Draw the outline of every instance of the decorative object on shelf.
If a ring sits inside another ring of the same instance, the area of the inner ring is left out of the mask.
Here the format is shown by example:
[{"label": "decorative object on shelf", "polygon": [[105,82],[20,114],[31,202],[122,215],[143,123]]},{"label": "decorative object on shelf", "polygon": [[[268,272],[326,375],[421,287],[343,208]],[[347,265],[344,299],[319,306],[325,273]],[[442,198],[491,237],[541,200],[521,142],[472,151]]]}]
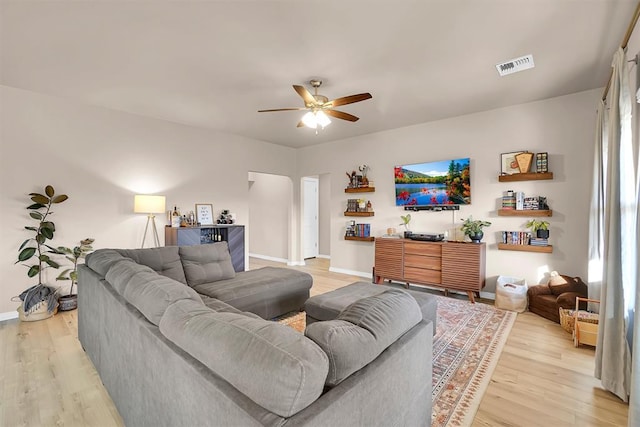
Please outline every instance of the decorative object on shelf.
[{"label": "decorative object on shelf", "polygon": [[402,222],[398,225],[401,225],[405,227],[404,237],[405,236],[406,237],[411,234],[411,231],[409,226],[412,218],[411,219],[411,214],[407,214],[405,215],[401,215]]},{"label": "decorative object on shelf", "polygon": [[542,220],[531,219],[526,223],[526,227],[531,229],[531,232],[536,234],[537,239],[548,239],[549,235],[549,231],[548,226],[549,226],[549,222]]},{"label": "decorative object on shelf", "polygon": [[469,218],[462,219],[463,223],[461,229],[465,235],[469,237],[474,243],[480,243],[484,235],[482,229],[484,227],[490,226],[491,222],[486,221],[482,220],[473,220],[472,216],[467,217]]},{"label": "decorative object on shelf", "polygon": [[[29,193],[30,198],[33,203],[27,206],[31,218],[37,221],[37,226],[25,226],[25,229],[34,233],[33,237],[27,239],[20,245],[17,263],[21,263],[28,267],[27,274],[30,278],[38,276],[38,283],[21,293],[19,297],[21,304],[18,310],[20,319],[24,321],[41,320],[52,316],[58,306],[58,292],[54,287],[43,284],[43,271],[49,267],[57,269],[60,265],[47,254],[56,252],[54,248],[46,244],[47,240],[53,240],[55,229],[55,224],[49,220],[49,215],[54,213],[50,210],[54,204],[59,204],[67,200],[68,196],[64,194],[56,195],[54,189],[51,185],[47,185],[44,190],[44,194],[36,193]],[[25,263],[35,257],[37,263],[30,265]]]},{"label": "decorative object on shelf", "polygon": [[370,224],[366,223],[356,223],[355,220],[352,220],[347,222],[346,230],[345,234],[345,238],[351,237],[366,238],[370,238],[370,228],[371,230]]},{"label": "decorative object on shelf", "polygon": [[235,214],[229,212],[229,210],[222,210],[218,220],[217,221],[218,224],[234,224],[235,222]]},{"label": "decorative object on shelf", "polygon": [[64,255],[66,259],[72,263],[72,268],[68,268],[61,272],[55,280],[70,280],[71,282],[70,290],[68,295],[59,296],[59,311],[69,311],[77,308],[77,294],[73,294],[74,286],[78,284],[77,277],[78,279],[77,272],[78,261],[84,259],[93,249],[92,244],[95,240],[91,238],[87,238],[80,241],[79,245],[72,248],[60,246],[56,248],[57,253]]},{"label": "decorative object on shelf", "polygon": [[361,182],[361,186],[364,187],[368,187],[369,185],[369,181],[367,177],[367,173],[370,168],[368,165],[364,164],[358,167],[358,169],[361,173],[362,175]]},{"label": "decorative object on shelf", "polygon": [[166,200],[165,196],[149,195],[134,195],[134,213],[143,213],[147,214],[147,220],[141,244],[141,248],[144,248],[147,232],[151,222],[152,231],[155,247],[159,247],[160,245],[154,214],[159,213],[164,213],[166,209]]},{"label": "decorative object on shelf", "polygon": [[215,224],[214,220],[212,204],[195,204],[196,214],[196,221],[201,225],[213,225]]},{"label": "decorative object on shelf", "polygon": [[536,156],[536,172],[539,173],[543,173],[548,172],[548,154],[547,152],[543,152],[541,153],[537,153]]},{"label": "decorative object on shelf", "polygon": [[528,173],[531,167],[534,154],[527,151],[520,153],[515,156],[518,167],[520,173]]},{"label": "decorative object on shelf", "polygon": [[171,227],[178,228],[180,227],[181,223],[181,217],[179,209],[175,206],[174,205],[174,209],[171,213],[170,217]]},{"label": "decorative object on shelf", "polygon": [[516,155],[523,153],[525,151],[517,151],[515,152],[501,153],[500,158],[500,167],[501,167],[500,171],[501,175],[508,175],[521,173],[520,169],[518,165],[518,161],[516,159]]}]

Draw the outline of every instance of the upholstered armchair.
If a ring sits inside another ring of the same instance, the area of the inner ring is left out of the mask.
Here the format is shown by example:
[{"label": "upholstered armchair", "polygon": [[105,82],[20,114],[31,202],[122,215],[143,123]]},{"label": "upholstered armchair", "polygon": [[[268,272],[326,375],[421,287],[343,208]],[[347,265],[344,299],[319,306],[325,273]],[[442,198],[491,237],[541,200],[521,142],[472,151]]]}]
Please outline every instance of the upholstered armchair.
[{"label": "upholstered armchair", "polygon": [[[529,303],[529,311],[560,324],[559,308],[575,309],[576,301],[576,296],[588,298],[588,289],[586,284],[582,281],[580,277],[572,277],[558,274],[553,272],[548,283],[533,286],[529,288],[527,292]],[[586,302],[580,304],[580,309],[586,309]]]}]

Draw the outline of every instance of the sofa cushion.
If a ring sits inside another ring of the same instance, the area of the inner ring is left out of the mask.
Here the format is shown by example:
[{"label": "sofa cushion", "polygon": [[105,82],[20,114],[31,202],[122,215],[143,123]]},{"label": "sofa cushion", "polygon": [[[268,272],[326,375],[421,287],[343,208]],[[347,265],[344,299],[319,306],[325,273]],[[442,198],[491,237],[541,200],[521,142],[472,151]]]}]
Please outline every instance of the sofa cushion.
[{"label": "sofa cushion", "polygon": [[143,265],[137,263],[131,259],[123,257],[119,262],[113,263],[107,272],[105,278],[120,295],[124,296],[126,288],[130,282],[133,276],[142,272],[151,273],[157,275],[149,266]]},{"label": "sofa cushion", "polygon": [[320,346],[329,357],[329,372],[327,378],[327,386],[334,386],[338,384],[350,375],[370,363],[401,336],[422,320],[422,313],[415,299],[405,291],[395,289],[386,291],[381,294],[361,299],[347,307],[335,320],[315,322],[306,328],[305,334]]},{"label": "sofa cushion", "polygon": [[184,284],[187,283],[177,246],[168,246],[167,247],[140,249],[118,249],[117,252],[124,256],[132,259],[138,263],[149,267],[161,275],[168,277]]},{"label": "sofa cushion", "polygon": [[117,250],[111,249],[100,249],[87,255],[85,261],[86,265],[96,272],[102,277],[105,277],[112,265],[124,259],[124,258]]},{"label": "sofa cushion", "polygon": [[158,325],[163,314],[168,306],[178,300],[189,299],[204,307],[203,303],[199,296],[194,290],[183,284],[157,273],[150,268],[136,263],[130,260],[125,259],[111,267],[107,274],[106,278],[112,285],[127,301],[138,309],[151,323]]},{"label": "sofa cushion", "polygon": [[235,278],[235,271],[233,267],[227,243],[223,241],[210,244],[191,246],[185,246],[179,247],[179,254],[183,267],[186,278],[186,282],[191,286],[196,286],[203,283],[212,282],[227,279]]},{"label": "sofa cushion", "polygon": [[166,311],[160,322],[160,330],[163,335],[211,369],[260,406],[282,417],[289,417],[311,404],[321,395],[328,370],[328,358],[316,344],[291,328],[277,323],[249,317],[242,314],[225,312],[215,312],[192,301],[183,300],[172,304]]},{"label": "sofa cushion", "polygon": [[553,295],[558,296],[566,292],[576,292],[580,293],[584,292],[586,297],[587,290],[587,286],[582,281],[579,277],[573,277],[565,275],[552,273],[548,283],[550,290]]},{"label": "sofa cushion", "polygon": [[258,315],[248,312],[244,312],[222,301],[215,298],[210,297],[206,295],[199,294],[202,301],[207,307],[216,312],[223,312],[240,313],[246,315],[246,316],[261,319]]},{"label": "sofa cushion", "polygon": [[194,289],[200,294],[210,296],[225,302],[243,311],[250,311],[265,319],[271,319],[287,312],[301,309],[309,296],[313,281],[312,276],[306,273],[287,268],[273,267],[264,267],[259,269],[237,273],[233,279],[222,280],[195,285]]}]

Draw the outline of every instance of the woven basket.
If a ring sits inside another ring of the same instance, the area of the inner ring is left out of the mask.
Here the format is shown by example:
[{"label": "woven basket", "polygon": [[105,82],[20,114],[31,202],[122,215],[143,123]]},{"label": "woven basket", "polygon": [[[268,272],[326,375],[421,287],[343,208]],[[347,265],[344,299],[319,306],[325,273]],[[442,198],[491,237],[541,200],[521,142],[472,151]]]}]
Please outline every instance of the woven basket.
[{"label": "woven basket", "polygon": [[[574,333],[575,320],[574,316],[575,310],[559,308],[560,323],[563,329],[569,333]],[[597,313],[593,313],[582,310],[578,310],[578,321],[583,322],[597,324],[599,323],[599,316]]]},{"label": "woven basket", "polygon": [[24,313],[23,304],[20,305],[17,310],[21,321],[37,321],[46,319],[51,317],[57,313],[57,303],[55,309],[51,312],[48,311],[48,305],[47,301],[44,301],[31,308],[30,312],[26,314]]}]

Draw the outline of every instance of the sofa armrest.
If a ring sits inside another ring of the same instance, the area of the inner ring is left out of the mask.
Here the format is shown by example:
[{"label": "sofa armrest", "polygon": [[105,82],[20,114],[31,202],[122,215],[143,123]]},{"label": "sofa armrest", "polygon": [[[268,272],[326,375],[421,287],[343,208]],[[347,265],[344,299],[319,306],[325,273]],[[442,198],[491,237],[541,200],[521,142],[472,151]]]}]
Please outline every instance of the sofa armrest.
[{"label": "sofa armrest", "polygon": [[[562,308],[567,309],[575,309],[576,301],[576,297],[585,297],[581,292],[565,292],[558,296],[557,301],[557,305]],[[579,308],[581,310],[587,310],[587,301],[581,301]]]}]

